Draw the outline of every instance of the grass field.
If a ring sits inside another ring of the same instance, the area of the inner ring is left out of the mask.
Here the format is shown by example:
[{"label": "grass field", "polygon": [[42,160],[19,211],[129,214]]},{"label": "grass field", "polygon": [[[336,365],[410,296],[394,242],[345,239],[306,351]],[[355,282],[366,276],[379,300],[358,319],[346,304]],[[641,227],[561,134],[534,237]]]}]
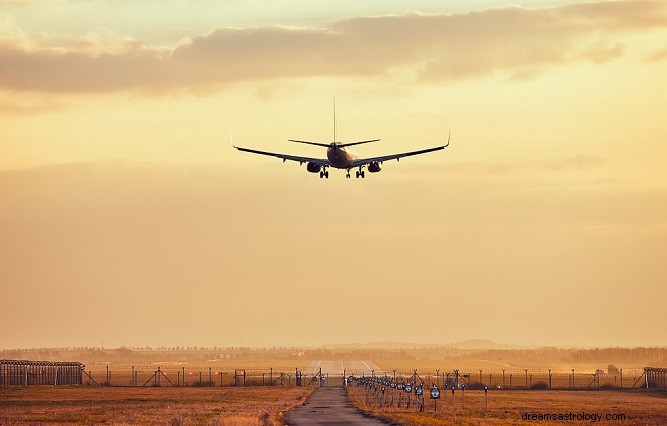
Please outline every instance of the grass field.
[{"label": "grass field", "polygon": [[[559,391],[490,391],[488,395],[488,412],[484,408],[484,391],[465,391],[464,402],[460,391],[456,391],[454,404],[450,392],[443,392],[442,397],[438,402],[437,412],[434,412],[434,402],[427,394],[425,398],[424,412],[418,412],[414,394],[410,410],[405,408],[405,396],[402,397],[401,409],[396,407],[397,394],[394,395],[394,405],[381,408],[378,400],[367,394],[363,387],[349,387],[349,399],[355,406],[372,415],[398,424],[419,425],[472,424],[515,424],[554,423],[537,417],[533,420],[521,419],[526,413],[539,415],[545,413],[574,415],[589,414],[588,418],[573,422],[577,424],[593,423],[592,414],[601,415],[600,423],[630,425],[667,425],[667,393],[642,390],[622,391],[601,390]],[[574,423],[571,421],[561,420],[561,422]],[[386,400],[392,400],[389,395]]]},{"label": "grass field", "polygon": [[160,424],[183,425],[195,424],[244,425],[259,425],[282,424],[282,413],[304,403],[314,388],[274,387],[230,388],[180,388],[162,387],[130,388],[33,386],[29,387],[0,387],[0,424],[26,423],[145,424]]},{"label": "grass field", "polygon": [[[19,423],[152,424],[188,425],[192,424],[249,425],[283,424],[283,413],[305,402],[314,388],[275,387],[221,388],[163,388],[99,387],[73,386],[69,387],[36,386],[32,387],[0,387],[0,425]],[[396,407],[398,392],[393,394],[393,405],[381,407],[379,401],[361,387],[348,387],[350,401],[364,411],[397,424],[415,425],[472,424],[502,424],[541,423],[537,420],[526,421],[521,418],[526,414],[545,414],[602,415],[601,423],[656,425],[667,425],[667,393],[642,390],[605,390],[549,391],[505,390],[490,391],[488,395],[488,412],[485,408],[483,391],[467,390],[463,401],[461,391],[456,391],[454,404],[449,391],[443,393],[435,413],[433,400],[426,396],[424,412],[418,412],[414,394],[410,409],[406,408],[405,394],[401,395],[401,408]],[[593,423],[591,416],[575,424]],[[391,393],[387,391],[386,400],[388,404],[392,399]]]}]

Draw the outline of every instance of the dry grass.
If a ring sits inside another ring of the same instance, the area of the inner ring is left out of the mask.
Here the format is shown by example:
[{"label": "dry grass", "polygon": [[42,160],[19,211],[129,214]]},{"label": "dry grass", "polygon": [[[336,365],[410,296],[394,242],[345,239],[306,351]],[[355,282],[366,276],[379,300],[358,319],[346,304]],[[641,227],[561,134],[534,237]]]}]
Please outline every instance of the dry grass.
[{"label": "dry grass", "polygon": [[[372,415],[399,424],[413,425],[476,424],[505,424],[536,423],[536,421],[524,421],[521,416],[525,413],[594,413],[603,415],[624,414],[627,418],[623,421],[602,420],[603,423],[654,425],[667,425],[667,393],[642,390],[628,391],[490,391],[488,398],[488,411],[484,411],[484,391],[465,391],[465,407],[462,406],[461,392],[457,390],[454,405],[451,399],[451,392],[445,392],[438,402],[437,412],[434,412],[433,400],[425,396],[425,412],[418,414],[413,394],[411,410],[405,409],[405,396],[401,408],[391,407],[380,408],[379,402],[367,396],[363,388],[351,387],[348,394],[350,400],[355,406]],[[574,422],[578,424],[593,422],[587,421]]]},{"label": "dry grass", "polygon": [[62,423],[161,424],[181,425],[200,424],[231,425],[259,425],[282,424],[282,414],[305,402],[313,388],[266,387],[258,388],[114,388],[74,386],[70,387],[35,386],[31,387],[0,387],[0,424],[27,423]]}]

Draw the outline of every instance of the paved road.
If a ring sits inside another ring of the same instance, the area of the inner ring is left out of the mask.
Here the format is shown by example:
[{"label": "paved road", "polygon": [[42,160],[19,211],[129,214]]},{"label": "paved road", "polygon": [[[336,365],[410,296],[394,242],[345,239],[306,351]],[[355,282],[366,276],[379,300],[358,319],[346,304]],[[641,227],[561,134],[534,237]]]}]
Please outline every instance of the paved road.
[{"label": "paved road", "polygon": [[386,425],[387,423],[371,418],[365,417],[362,412],[352,406],[347,400],[345,388],[341,387],[323,387],[317,389],[306,404],[297,408],[294,412],[286,413],[286,420],[288,425],[346,425],[353,426],[357,425],[361,426],[370,425]]}]

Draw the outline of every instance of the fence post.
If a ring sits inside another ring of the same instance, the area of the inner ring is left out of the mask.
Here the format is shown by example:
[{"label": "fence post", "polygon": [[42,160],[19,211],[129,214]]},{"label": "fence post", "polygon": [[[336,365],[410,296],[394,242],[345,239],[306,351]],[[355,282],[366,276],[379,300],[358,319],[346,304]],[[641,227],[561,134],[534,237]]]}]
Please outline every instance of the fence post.
[{"label": "fence post", "polygon": [[513,387],[512,386],[512,375],[514,374],[510,373],[509,378],[509,388]]}]

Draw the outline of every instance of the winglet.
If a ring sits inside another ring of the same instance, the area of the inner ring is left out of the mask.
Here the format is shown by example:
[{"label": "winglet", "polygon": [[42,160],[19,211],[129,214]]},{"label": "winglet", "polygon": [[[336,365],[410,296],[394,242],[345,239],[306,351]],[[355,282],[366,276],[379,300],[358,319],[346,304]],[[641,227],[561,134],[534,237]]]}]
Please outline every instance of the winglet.
[{"label": "winglet", "polygon": [[230,142],[232,146],[232,147],[237,148],[234,144],[231,131],[229,131],[229,134]]},{"label": "winglet", "polygon": [[444,147],[448,147],[450,143],[451,135],[451,130],[449,130],[449,133],[447,143],[448,144],[444,145]]}]

